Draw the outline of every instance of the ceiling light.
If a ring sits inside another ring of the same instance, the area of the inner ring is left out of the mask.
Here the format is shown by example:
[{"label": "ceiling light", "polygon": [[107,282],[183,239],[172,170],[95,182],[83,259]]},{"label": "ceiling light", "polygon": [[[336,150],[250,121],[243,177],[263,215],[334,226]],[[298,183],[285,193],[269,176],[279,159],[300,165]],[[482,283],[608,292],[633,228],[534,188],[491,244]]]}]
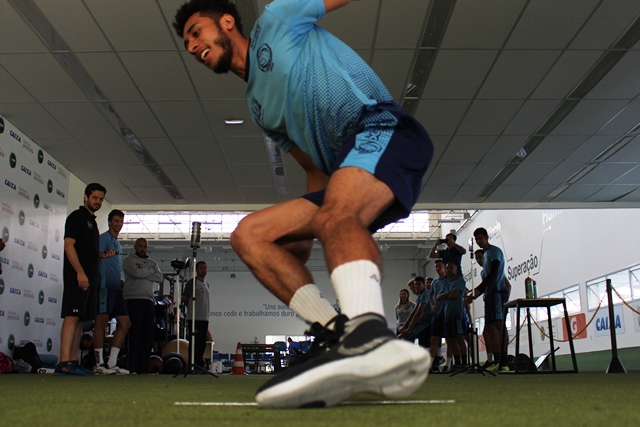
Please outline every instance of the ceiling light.
[{"label": "ceiling light", "polygon": [[242,119],[225,119],[225,124],[230,125],[240,125],[244,123],[244,120]]}]

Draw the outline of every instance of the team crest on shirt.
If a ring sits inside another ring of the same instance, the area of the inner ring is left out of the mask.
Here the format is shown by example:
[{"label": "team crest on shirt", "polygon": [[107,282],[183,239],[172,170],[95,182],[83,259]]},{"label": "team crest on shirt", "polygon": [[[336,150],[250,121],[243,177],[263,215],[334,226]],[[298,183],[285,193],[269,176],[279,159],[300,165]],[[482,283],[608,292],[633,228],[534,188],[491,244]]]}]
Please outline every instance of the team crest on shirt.
[{"label": "team crest on shirt", "polygon": [[379,152],[382,148],[379,140],[382,134],[382,131],[366,131],[357,137],[355,148],[360,154]]},{"label": "team crest on shirt", "polygon": [[87,221],[87,226],[89,229],[93,229],[93,225],[91,221]]},{"label": "team crest on shirt", "polygon": [[254,98],[252,98],[252,101],[251,108],[253,116],[258,124],[262,127],[263,117],[263,112],[262,105]]},{"label": "team crest on shirt", "polygon": [[268,72],[272,71],[274,65],[272,61],[273,57],[271,48],[266,44],[262,44],[257,51],[257,60],[259,69],[264,72]]}]

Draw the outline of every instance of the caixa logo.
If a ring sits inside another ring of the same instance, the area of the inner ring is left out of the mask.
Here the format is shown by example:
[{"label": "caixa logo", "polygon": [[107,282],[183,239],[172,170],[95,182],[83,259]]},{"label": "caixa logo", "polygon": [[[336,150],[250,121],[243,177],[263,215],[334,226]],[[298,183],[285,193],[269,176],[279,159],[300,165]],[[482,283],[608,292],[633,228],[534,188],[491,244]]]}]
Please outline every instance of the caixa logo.
[{"label": "caixa logo", "polygon": [[21,289],[12,287],[10,289],[10,293],[17,295],[21,295]]},{"label": "caixa logo", "polygon": [[60,256],[58,254],[52,253],[51,256],[51,258],[56,260],[60,261]]},{"label": "caixa logo", "polygon": [[49,210],[47,211],[53,212],[53,208],[45,202],[43,205],[44,209]]},{"label": "caixa logo", "polygon": [[47,163],[52,169],[57,170],[57,165],[53,162],[51,160],[47,160]]},{"label": "caixa logo", "polygon": [[17,186],[16,184],[12,182],[7,179],[6,178],[4,182],[5,184],[5,185],[13,190],[17,191]]},{"label": "caixa logo", "polygon": [[65,198],[65,196],[64,192],[63,192],[58,189],[56,189],[56,194],[63,198]]},{"label": "caixa logo", "polygon": [[23,165],[22,164],[20,170],[30,176],[32,176],[32,173],[30,169]]},{"label": "caixa logo", "polygon": [[48,278],[48,276],[47,272],[43,271],[38,271],[38,275],[39,277]]},{"label": "caixa logo", "polygon": [[34,320],[35,323],[39,323],[43,324],[45,323],[45,319],[42,317],[35,317]]},{"label": "caixa logo", "polygon": [[15,239],[14,237],[14,243],[15,243],[19,245],[24,247],[25,245],[25,241],[16,237]]},{"label": "caixa logo", "polygon": [[9,135],[10,133],[10,136],[17,140],[17,141],[22,142],[21,137],[20,135],[19,135],[15,132],[11,130],[10,129]]},{"label": "caixa logo", "polygon": [[56,304],[57,302],[57,298],[53,297],[48,297],[47,300],[49,303],[53,303]]}]

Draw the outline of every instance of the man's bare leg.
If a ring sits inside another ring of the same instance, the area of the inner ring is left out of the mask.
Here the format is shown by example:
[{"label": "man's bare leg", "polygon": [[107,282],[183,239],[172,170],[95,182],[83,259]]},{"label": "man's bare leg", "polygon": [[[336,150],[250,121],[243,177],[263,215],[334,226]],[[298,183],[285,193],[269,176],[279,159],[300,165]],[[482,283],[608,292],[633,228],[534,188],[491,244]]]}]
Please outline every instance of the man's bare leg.
[{"label": "man's bare leg", "polygon": [[79,318],[74,316],[66,316],[63,320],[61,331],[60,356],[60,362],[78,361],[78,357],[77,355],[79,348],[79,344],[80,338],[78,337],[75,348],[74,345],[77,326],[82,324]]},{"label": "man's bare leg", "polygon": [[310,323],[317,322],[325,324],[335,316],[336,312],[328,301],[322,298],[315,285],[311,274],[305,266],[311,252],[313,235],[309,226],[311,219],[318,209],[316,205],[305,199],[300,198],[273,206],[254,213],[243,219],[231,236],[232,247],[260,282],[279,299],[289,306],[306,321]]}]

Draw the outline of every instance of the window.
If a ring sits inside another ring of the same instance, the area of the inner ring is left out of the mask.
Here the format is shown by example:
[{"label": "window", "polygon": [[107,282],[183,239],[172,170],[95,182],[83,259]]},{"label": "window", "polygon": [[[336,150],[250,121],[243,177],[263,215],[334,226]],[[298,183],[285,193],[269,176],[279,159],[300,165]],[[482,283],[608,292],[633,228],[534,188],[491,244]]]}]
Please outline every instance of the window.
[{"label": "window", "polygon": [[640,299],[640,266],[636,266],[630,270],[630,282],[632,294],[632,299]]},{"label": "window", "polygon": [[[616,290],[612,294],[613,305],[618,304],[622,302],[618,295],[625,300],[628,301],[632,299],[632,284],[634,279],[637,282],[633,285],[638,287],[637,279],[633,275],[635,270],[629,270],[627,269],[587,282],[587,288],[588,306],[589,310],[595,310],[602,299],[602,306],[608,306],[608,299],[606,296],[606,280],[610,278],[612,287]],[[640,294],[640,288],[635,292]]]}]

